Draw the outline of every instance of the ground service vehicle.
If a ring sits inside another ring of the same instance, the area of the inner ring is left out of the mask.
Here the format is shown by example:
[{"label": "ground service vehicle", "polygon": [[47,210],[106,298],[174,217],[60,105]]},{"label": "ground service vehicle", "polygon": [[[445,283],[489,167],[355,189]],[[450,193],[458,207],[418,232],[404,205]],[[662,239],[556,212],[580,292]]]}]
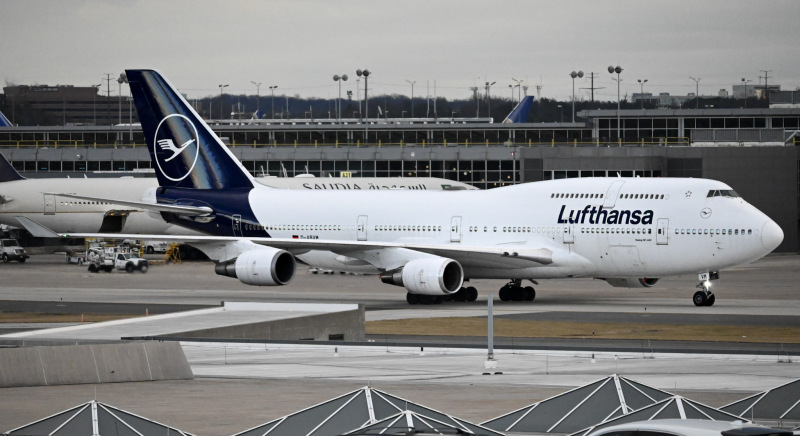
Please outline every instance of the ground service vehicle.
[{"label": "ground service vehicle", "polygon": [[12,260],[16,260],[22,263],[28,258],[30,257],[15,239],[0,239],[0,251],[2,260],[5,264]]},{"label": "ground service vehicle", "polygon": [[137,270],[145,274],[149,268],[149,264],[147,260],[139,257],[129,252],[123,252],[116,248],[95,248],[90,250],[87,259],[89,263],[88,270],[91,272],[97,272],[101,271],[110,272],[114,269],[122,270],[131,273]]}]

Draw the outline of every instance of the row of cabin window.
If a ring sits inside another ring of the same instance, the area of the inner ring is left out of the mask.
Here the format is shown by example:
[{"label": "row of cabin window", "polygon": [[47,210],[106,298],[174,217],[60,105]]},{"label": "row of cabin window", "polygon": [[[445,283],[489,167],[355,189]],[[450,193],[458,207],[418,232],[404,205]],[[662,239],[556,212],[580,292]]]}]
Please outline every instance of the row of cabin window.
[{"label": "row of cabin window", "polygon": [[694,235],[698,234],[703,235],[745,235],[752,235],[753,231],[752,229],[686,229],[675,229],[675,234],[679,234]]},{"label": "row of cabin window", "polygon": [[661,199],[661,200],[665,199],[665,195],[663,194],[620,194],[620,198],[623,199]]},{"label": "row of cabin window", "polygon": [[437,231],[442,231],[442,226],[408,225],[375,225],[373,230],[380,231],[428,231],[432,232]]},{"label": "row of cabin window", "polygon": [[565,193],[552,193],[550,198],[585,198],[589,199],[598,198],[603,198],[605,194],[581,194],[573,193],[569,194]]},{"label": "row of cabin window", "polygon": [[581,233],[586,233],[613,234],[652,234],[652,228],[624,228],[608,227],[610,228],[602,227],[590,227],[588,228],[581,228]]},{"label": "row of cabin window", "polygon": [[111,205],[111,203],[94,201],[61,201],[60,204],[62,206],[88,205]]},{"label": "row of cabin window", "polygon": [[343,225],[259,225],[247,224],[244,226],[246,230],[258,230],[262,231],[266,230],[289,231],[343,231]]}]

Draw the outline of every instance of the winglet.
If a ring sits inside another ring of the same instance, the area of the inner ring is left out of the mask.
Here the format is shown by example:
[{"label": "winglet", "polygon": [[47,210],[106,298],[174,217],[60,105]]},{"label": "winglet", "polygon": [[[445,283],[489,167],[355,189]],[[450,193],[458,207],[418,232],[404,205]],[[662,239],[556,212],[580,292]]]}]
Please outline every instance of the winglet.
[{"label": "winglet", "polygon": [[217,189],[250,188],[254,186],[253,178],[240,162],[201,118],[171,83],[156,70],[126,70],[126,75],[160,186],[172,188]]},{"label": "winglet", "polygon": [[4,155],[0,152],[0,182],[5,182],[19,180],[24,180],[25,178],[18,173],[13,167]]},{"label": "winglet", "polygon": [[509,114],[503,122],[504,123],[520,123],[525,122],[532,106],[534,100],[534,96],[525,96],[513,110]]}]

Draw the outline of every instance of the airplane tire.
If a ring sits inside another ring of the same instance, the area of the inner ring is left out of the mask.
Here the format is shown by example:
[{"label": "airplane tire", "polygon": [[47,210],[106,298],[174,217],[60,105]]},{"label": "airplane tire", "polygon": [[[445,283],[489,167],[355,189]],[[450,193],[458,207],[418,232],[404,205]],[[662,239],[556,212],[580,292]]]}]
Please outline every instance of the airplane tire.
[{"label": "airplane tire", "polygon": [[524,300],[529,302],[534,300],[536,296],[535,290],[532,286],[528,286],[523,288],[524,294]]},{"label": "airplane tire", "polygon": [[512,301],[523,301],[525,296],[525,293],[522,287],[514,287],[511,292],[511,297]]},{"label": "airplane tire", "polygon": [[478,292],[476,288],[474,287],[468,287],[466,288],[465,289],[465,293],[466,301],[471,302],[472,302],[476,301],[478,296]]},{"label": "airplane tire", "polygon": [[466,288],[462,287],[455,293],[451,295],[451,297],[453,301],[462,302],[466,301]]},{"label": "airplane tire", "polygon": [[699,307],[703,306],[706,306],[708,300],[705,293],[702,291],[698,291],[694,294],[693,299],[694,305]]},{"label": "airplane tire", "polygon": [[510,291],[508,287],[504,285],[499,291],[499,297],[501,301],[510,301]]},{"label": "airplane tire", "polygon": [[411,292],[407,293],[407,300],[408,304],[412,305],[416,305],[420,303],[420,297],[418,294],[410,293]]},{"label": "airplane tire", "polygon": [[706,306],[713,306],[715,302],[715,296],[713,293],[709,295],[707,299]]}]

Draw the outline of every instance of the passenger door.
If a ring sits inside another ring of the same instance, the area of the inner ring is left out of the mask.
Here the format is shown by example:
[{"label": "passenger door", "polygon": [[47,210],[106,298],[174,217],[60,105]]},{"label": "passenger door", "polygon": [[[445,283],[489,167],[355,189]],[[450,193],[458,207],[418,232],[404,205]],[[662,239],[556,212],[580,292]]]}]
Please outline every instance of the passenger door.
[{"label": "passenger door", "polygon": [[357,221],[357,241],[367,241],[367,229],[368,215],[359,215]]},{"label": "passenger door", "polygon": [[56,204],[55,195],[51,194],[44,194],[44,215],[54,215],[56,212]]},{"label": "passenger door", "polygon": [[668,245],[669,236],[668,233],[669,228],[668,225],[668,218],[659,218],[657,221],[657,232],[656,237],[657,245]]},{"label": "passenger door", "polygon": [[461,226],[462,216],[453,216],[451,219],[451,223],[450,242],[461,242]]}]

